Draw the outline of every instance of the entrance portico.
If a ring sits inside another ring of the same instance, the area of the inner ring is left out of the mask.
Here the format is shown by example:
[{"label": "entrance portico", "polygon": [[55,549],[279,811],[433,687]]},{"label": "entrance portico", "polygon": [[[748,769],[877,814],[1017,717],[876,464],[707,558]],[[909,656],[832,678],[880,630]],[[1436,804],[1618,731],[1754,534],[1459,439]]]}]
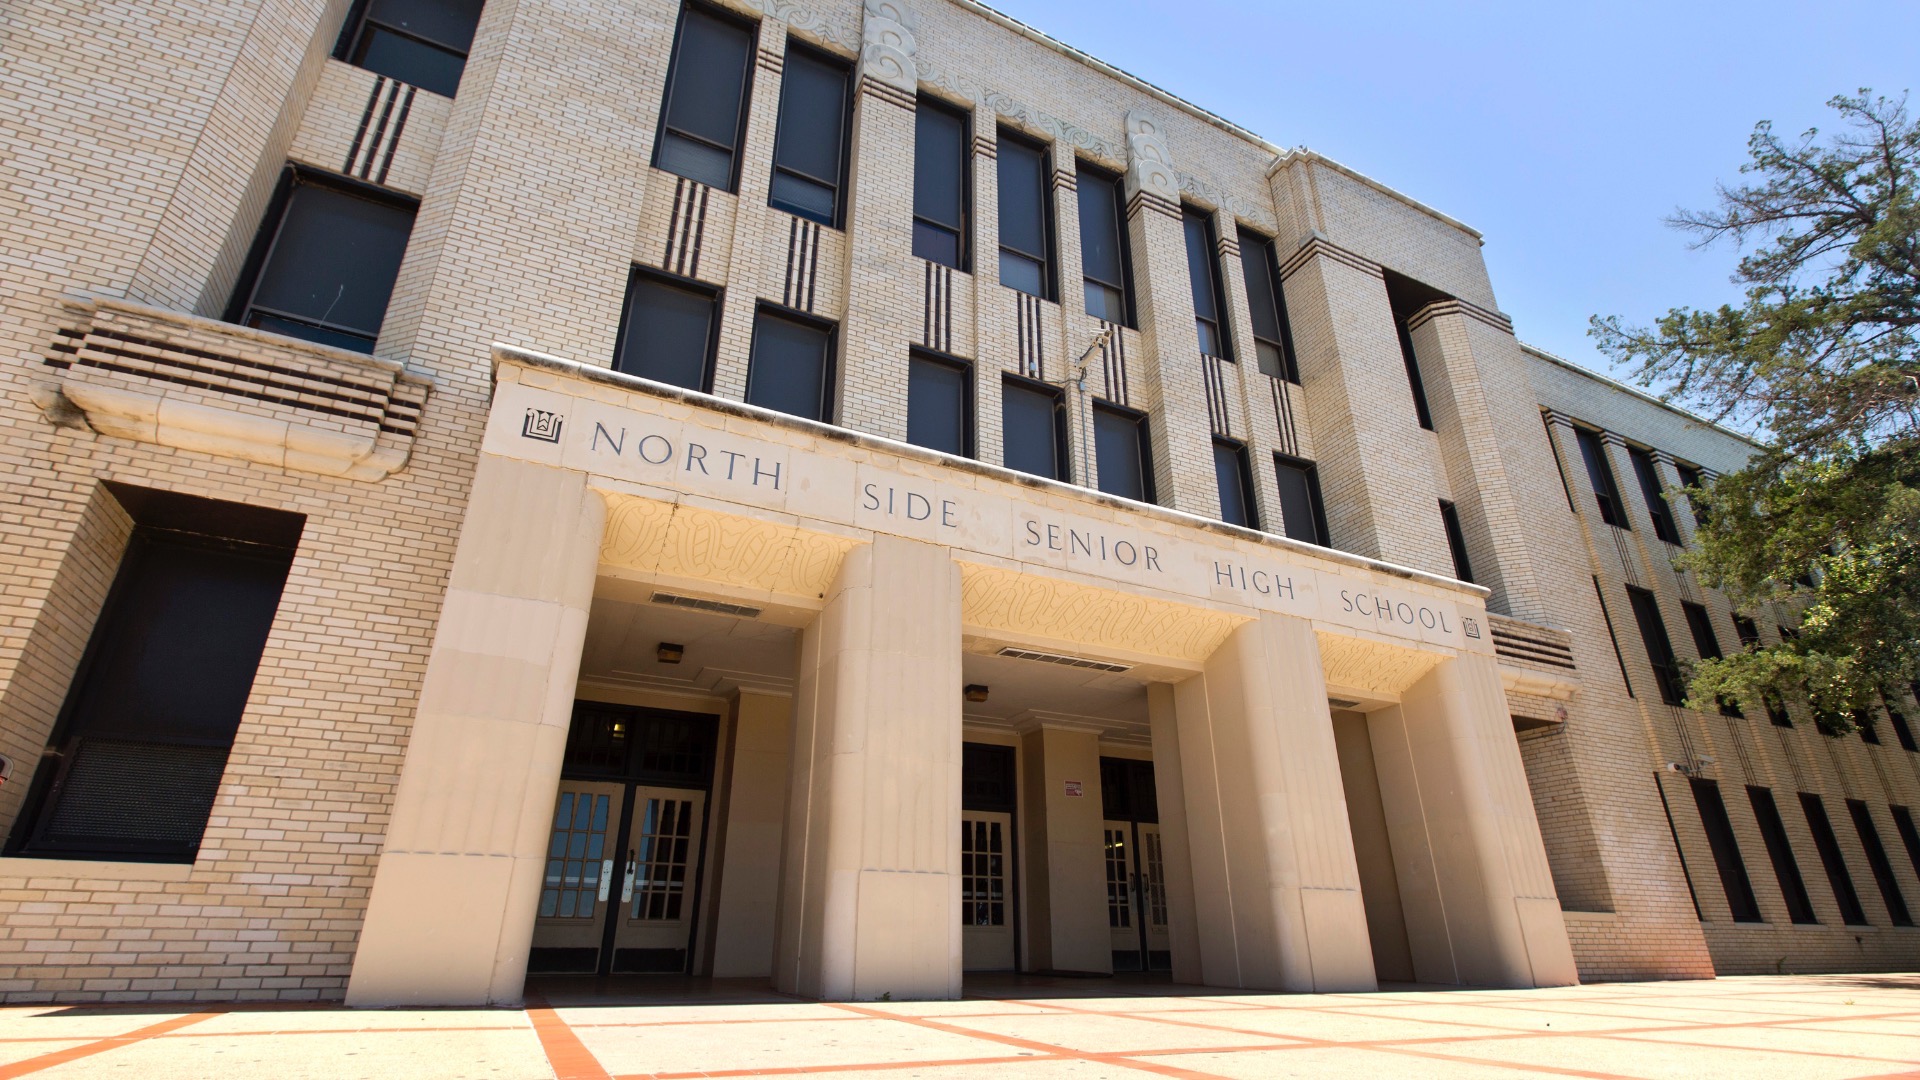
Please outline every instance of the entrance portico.
[{"label": "entrance portico", "polygon": [[[1146,699],[1168,948],[1176,979],[1226,987],[1322,991],[1372,988],[1381,911],[1397,911],[1420,980],[1528,987],[1576,981],[1488,633],[1481,589],[503,347],[488,430],[349,988],[350,1004],[517,1002],[534,940],[590,611],[610,587],[726,605],[798,630],[791,699],[741,694],[732,745],[758,755],[763,781],[785,736],[784,801],[716,792],[712,836],[725,829],[711,964],[731,974],[768,974],[781,990],[828,999],[958,997],[963,966],[963,670],[966,655],[1013,650],[1123,664]],[[1075,851],[1102,841],[1100,816],[1051,811],[1052,789],[1074,779],[1047,767],[1090,749],[1041,722],[1023,734],[1025,809],[1007,824],[1048,822],[1047,844],[1024,852],[1027,882],[1059,880],[1067,894],[1100,865],[1074,869]],[[1330,697],[1364,716],[1387,847],[1357,850]],[[1105,905],[1046,907],[1050,940],[1111,942]],[[767,905],[744,897],[774,880],[769,934],[747,932]],[[1397,906],[1363,894],[1392,880]],[[1039,915],[1032,886],[1016,903]],[[771,806],[785,807],[775,845]]]}]

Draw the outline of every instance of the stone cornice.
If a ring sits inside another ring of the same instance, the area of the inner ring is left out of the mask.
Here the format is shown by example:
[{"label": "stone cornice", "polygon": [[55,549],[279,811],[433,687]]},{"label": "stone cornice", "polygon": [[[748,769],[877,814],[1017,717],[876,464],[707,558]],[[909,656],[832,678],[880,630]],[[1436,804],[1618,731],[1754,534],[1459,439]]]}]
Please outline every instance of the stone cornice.
[{"label": "stone cornice", "polygon": [[1384,277],[1381,265],[1336,244],[1320,233],[1314,232],[1301,242],[1294,252],[1283,261],[1280,271],[1283,282],[1317,257],[1324,257],[1362,272],[1374,277]]},{"label": "stone cornice", "polygon": [[1456,314],[1479,321],[1510,336],[1513,332],[1512,319],[1502,313],[1481,307],[1466,301],[1455,298],[1432,303],[1422,308],[1408,319],[1408,331],[1413,331],[1432,319]]}]

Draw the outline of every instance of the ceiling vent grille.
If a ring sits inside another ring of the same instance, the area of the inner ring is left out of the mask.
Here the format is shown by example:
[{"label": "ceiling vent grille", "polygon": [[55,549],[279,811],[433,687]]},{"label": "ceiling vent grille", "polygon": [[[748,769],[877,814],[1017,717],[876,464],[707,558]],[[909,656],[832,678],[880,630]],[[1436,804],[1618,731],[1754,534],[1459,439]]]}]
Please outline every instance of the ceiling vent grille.
[{"label": "ceiling vent grille", "polygon": [[1357,708],[1361,703],[1357,701],[1347,699],[1330,697],[1328,700],[1329,705],[1335,708],[1344,709],[1350,709]]},{"label": "ceiling vent grille", "polygon": [[1010,647],[1003,647],[997,655],[1089,670],[1115,673],[1130,671],[1131,666],[1066,655],[1041,652]]},{"label": "ceiling vent grille", "polygon": [[654,592],[651,597],[652,603],[742,618],[758,618],[764,609],[707,599],[662,592]]}]

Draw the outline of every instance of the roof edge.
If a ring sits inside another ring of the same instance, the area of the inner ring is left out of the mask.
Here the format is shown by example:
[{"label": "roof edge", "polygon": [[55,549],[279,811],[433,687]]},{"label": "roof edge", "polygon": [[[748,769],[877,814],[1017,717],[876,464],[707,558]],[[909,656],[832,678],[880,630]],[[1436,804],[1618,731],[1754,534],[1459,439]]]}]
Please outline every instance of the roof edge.
[{"label": "roof edge", "polygon": [[1647,392],[1543,349],[1522,341],[1520,347],[1526,353],[1681,417],[1695,425],[1717,431],[1752,447],[1758,452],[1768,448],[1753,437],[1675,405]]},{"label": "roof edge", "polygon": [[1297,160],[1323,165],[1444,224],[1464,232],[1484,246],[1485,241],[1483,233],[1461,221],[1388,185],[1305,146],[1300,146],[1283,152],[1269,167],[1268,176]]}]

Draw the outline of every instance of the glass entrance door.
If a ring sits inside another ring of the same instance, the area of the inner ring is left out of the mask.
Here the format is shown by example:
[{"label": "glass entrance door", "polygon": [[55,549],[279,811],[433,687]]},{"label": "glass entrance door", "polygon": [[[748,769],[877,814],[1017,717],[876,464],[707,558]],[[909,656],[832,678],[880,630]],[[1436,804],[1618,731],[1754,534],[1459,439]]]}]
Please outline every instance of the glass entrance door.
[{"label": "glass entrance door", "polygon": [[641,787],[633,792],[630,838],[625,858],[611,961],[612,974],[680,973],[685,970],[693,915],[691,893],[701,839],[705,792]]},{"label": "glass entrance door", "polygon": [[1171,964],[1164,866],[1151,761],[1101,758],[1103,808],[1106,818],[1102,825],[1107,911],[1114,971],[1170,970]]},{"label": "glass entrance door", "polygon": [[971,811],[963,814],[961,825],[963,968],[970,971],[1012,971],[1015,961],[1010,881],[1011,861],[1012,815],[1005,813]]}]

